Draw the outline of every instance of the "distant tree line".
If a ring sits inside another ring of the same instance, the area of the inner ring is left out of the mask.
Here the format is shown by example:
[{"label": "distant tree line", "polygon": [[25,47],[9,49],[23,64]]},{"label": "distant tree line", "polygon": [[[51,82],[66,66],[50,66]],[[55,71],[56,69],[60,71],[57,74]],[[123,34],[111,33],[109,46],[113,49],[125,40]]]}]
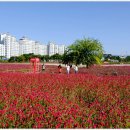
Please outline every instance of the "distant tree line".
[{"label": "distant tree line", "polygon": [[124,56],[115,56],[111,54],[105,54],[103,55],[104,61],[111,63],[112,62],[125,63],[130,63],[130,56],[122,57]]},{"label": "distant tree line", "polygon": [[53,56],[45,55],[36,55],[32,53],[28,54],[24,54],[19,56],[14,56],[9,59],[8,62],[29,62],[31,58],[35,57],[40,58],[41,61],[43,62],[47,62],[51,61],[56,62],[61,62],[62,60],[62,56],[64,55],[57,54],[51,55]]},{"label": "distant tree line", "polygon": [[[72,53],[68,52],[71,50],[67,51],[64,52],[66,53],[62,55],[58,54],[55,54],[51,56],[47,55],[35,55],[32,53],[28,54],[24,54],[20,56],[14,56],[9,59],[8,58],[8,62],[29,62],[30,58],[36,57],[40,58],[42,62],[54,62],[63,63],[65,64],[70,63],[79,64],[80,62],[78,61],[82,60],[76,57],[79,57],[75,55],[74,52],[70,52]],[[105,61],[110,63],[111,62],[116,62],[121,63],[121,62],[125,63],[130,62],[130,56],[126,56],[125,58],[121,58],[120,56],[114,56],[110,54],[103,54],[103,58],[104,60],[102,61],[106,62]],[[91,62],[88,60],[87,59],[88,65],[89,66],[90,62],[92,65],[92,60]],[[0,57],[0,61],[2,62],[3,61],[2,58],[4,57]],[[81,58],[81,55],[80,56]]]}]

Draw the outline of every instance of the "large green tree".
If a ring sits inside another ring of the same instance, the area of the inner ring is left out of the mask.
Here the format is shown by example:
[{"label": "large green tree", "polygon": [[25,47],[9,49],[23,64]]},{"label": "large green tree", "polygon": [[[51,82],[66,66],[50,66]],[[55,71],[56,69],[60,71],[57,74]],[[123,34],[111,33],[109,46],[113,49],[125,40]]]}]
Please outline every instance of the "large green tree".
[{"label": "large green tree", "polygon": [[99,41],[94,39],[91,39],[87,38],[89,39],[84,38],[83,40],[76,40],[73,44],[69,46],[67,51],[66,52],[64,56],[66,58],[62,59],[67,62],[67,59],[69,63],[70,61],[76,64],[81,64],[79,63],[85,64],[87,68],[92,65],[95,64],[99,64],[101,63],[101,59],[103,56],[103,51],[104,53],[102,45]]}]

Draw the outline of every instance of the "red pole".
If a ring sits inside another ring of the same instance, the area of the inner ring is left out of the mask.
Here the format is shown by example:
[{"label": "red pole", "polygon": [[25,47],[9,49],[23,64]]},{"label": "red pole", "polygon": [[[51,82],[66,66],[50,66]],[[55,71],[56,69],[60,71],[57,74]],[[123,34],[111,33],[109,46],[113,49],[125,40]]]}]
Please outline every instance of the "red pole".
[{"label": "red pole", "polygon": [[34,73],[36,73],[36,60],[34,63]]}]

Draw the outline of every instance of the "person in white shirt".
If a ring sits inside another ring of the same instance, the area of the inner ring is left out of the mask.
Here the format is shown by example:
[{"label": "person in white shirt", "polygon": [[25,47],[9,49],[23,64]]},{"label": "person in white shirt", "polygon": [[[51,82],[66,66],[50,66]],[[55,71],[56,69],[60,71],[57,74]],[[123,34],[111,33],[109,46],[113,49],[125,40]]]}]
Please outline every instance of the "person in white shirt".
[{"label": "person in white shirt", "polygon": [[71,65],[67,64],[67,74],[71,73],[70,72],[70,66]]},{"label": "person in white shirt", "polygon": [[75,74],[78,73],[78,67],[79,66],[75,65],[74,70],[75,70]]}]

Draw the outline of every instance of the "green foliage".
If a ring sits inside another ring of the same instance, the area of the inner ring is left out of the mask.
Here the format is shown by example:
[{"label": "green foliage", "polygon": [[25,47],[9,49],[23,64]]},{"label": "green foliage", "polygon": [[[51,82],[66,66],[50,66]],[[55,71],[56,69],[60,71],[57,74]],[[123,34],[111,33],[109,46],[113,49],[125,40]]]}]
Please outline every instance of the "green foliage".
[{"label": "green foliage", "polygon": [[11,58],[7,61],[10,62],[16,62],[18,58],[19,57],[14,56],[13,57],[9,57]]},{"label": "green foliage", "polygon": [[64,64],[71,63],[72,63],[73,59],[74,58],[73,53],[69,53],[69,51],[65,51],[64,55],[63,53],[62,61]]},{"label": "green foliage", "polygon": [[128,56],[125,58],[125,62],[130,62],[130,56]]},{"label": "green foliage", "polygon": [[68,48],[68,49],[64,55],[64,57],[63,62],[70,63],[68,62],[72,62],[76,64],[80,64],[80,63],[84,64],[88,67],[96,63],[96,64],[100,64],[101,63],[101,59],[103,55],[103,48],[101,44],[98,40],[92,39],[85,39],[85,38],[82,40],[77,40],[73,43],[75,44],[70,45]]},{"label": "green foliage", "polygon": [[121,62],[121,58],[118,56],[112,56],[111,59],[114,60],[119,60],[117,61]]},{"label": "green foliage", "polygon": [[112,55],[110,54],[103,54],[104,60],[105,61],[109,61],[107,60],[111,59]]},{"label": "green foliage", "polygon": [[17,61],[20,62],[25,62],[26,57],[25,59],[24,55],[22,55],[18,57]]},{"label": "green foliage", "polygon": [[53,56],[45,55],[35,55],[32,53],[28,54],[24,54],[20,56],[16,57],[18,56],[14,56],[9,59],[8,62],[29,62],[30,58],[32,58],[36,57],[40,59],[42,60],[40,61],[49,62],[50,59],[53,60],[61,61],[62,59],[62,55],[57,54],[51,55]]},{"label": "green foliage", "polygon": [[32,53],[28,54],[22,54],[24,55],[9,57],[11,58],[7,61],[9,62],[29,62],[30,58],[37,57],[41,59],[42,56],[40,55],[35,55]]},{"label": "green foliage", "polygon": [[33,56],[35,57],[33,53],[29,53],[31,54],[25,54],[21,55],[24,57],[23,60],[24,61],[28,62],[27,61],[29,62],[30,58],[34,57]]},{"label": "green foliage", "polygon": [[58,61],[62,60],[62,55],[61,55],[57,53],[55,54],[51,56],[50,55],[50,59],[52,59]]},{"label": "green foliage", "polygon": [[48,62],[50,58],[49,55],[45,55],[44,58],[45,61]]}]

